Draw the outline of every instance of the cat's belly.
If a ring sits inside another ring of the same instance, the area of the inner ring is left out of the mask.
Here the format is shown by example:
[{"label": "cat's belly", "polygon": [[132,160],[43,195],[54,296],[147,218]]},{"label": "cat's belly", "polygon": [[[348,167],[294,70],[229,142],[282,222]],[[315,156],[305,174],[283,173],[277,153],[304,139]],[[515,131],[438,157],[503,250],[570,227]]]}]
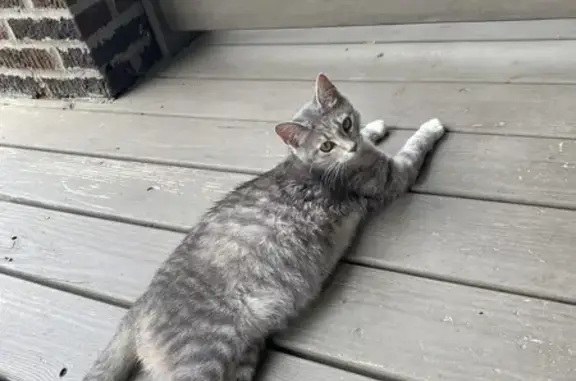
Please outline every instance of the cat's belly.
[{"label": "cat's belly", "polygon": [[356,212],[357,213],[352,213],[332,225],[333,232],[330,238],[332,245],[332,258],[331,268],[335,266],[336,264],[346,252],[354,238],[357,232],[358,226],[362,219],[363,215]]}]

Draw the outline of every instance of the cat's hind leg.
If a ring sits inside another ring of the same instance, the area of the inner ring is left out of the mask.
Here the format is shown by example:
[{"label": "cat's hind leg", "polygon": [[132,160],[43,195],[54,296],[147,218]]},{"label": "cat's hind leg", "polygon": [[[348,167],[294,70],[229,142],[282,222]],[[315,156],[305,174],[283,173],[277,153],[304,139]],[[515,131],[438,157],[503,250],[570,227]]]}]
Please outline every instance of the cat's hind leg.
[{"label": "cat's hind leg", "polygon": [[384,139],[388,132],[383,120],[374,120],[366,125],[360,130],[360,134],[367,140],[374,144],[377,144]]},{"label": "cat's hind leg", "polygon": [[252,381],[256,372],[259,362],[261,353],[263,349],[261,345],[256,345],[251,348],[245,355],[245,356],[241,361],[238,366],[236,379],[231,381]]},{"label": "cat's hind leg", "polygon": [[151,306],[141,316],[138,322],[138,329],[136,338],[139,361],[143,368],[151,375],[153,380],[162,381],[224,381],[231,380],[236,371],[239,362],[249,346],[238,336],[238,332],[234,323],[234,316],[221,309],[206,309],[202,303],[177,310],[169,304],[158,303]]},{"label": "cat's hind leg", "polygon": [[101,352],[93,365],[83,379],[83,381],[126,381],[129,375],[137,365],[137,357],[134,340],[134,335],[130,313],[123,318],[119,326],[115,335],[105,349]]}]

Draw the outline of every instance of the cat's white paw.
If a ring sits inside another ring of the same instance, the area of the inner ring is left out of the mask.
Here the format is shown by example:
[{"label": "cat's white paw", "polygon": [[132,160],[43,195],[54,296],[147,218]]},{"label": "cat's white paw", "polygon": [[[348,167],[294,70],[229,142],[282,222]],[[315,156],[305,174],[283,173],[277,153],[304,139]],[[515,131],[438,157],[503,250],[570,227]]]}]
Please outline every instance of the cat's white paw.
[{"label": "cat's white paw", "polygon": [[436,137],[439,138],[444,135],[445,131],[445,128],[437,118],[435,118],[423,123],[420,127],[420,129],[427,132],[432,134]]},{"label": "cat's white paw", "polygon": [[362,134],[373,139],[377,140],[382,138],[386,135],[387,129],[383,120],[374,120],[366,125],[362,130]]}]

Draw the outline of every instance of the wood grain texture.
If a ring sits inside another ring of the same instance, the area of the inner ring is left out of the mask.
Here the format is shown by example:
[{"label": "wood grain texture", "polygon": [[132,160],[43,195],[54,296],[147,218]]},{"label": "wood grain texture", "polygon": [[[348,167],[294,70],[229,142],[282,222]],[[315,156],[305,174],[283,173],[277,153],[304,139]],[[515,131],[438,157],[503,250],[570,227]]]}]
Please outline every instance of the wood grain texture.
[{"label": "wood grain texture", "polygon": [[[367,234],[350,258],[356,262],[481,285],[487,287],[537,295],[552,299],[576,301],[576,264],[572,265],[574,220],[574,212],[542,208],[420,195],[412,195],[393,206],[369,225]],[[0,149],[0,179],[0,193],[10,196],[38,200],[50,205],[136,220],[184,230],[192,226],[213,201],[249,176],[235,175],[232,182],[230,174],[181,168],[9,149]],[[94,290],[103,296],[126,302],[135,284],[149,279],[160,261],[176,246],[178,235],[84,217],[63,214],[11,204],[1,204],[0,227],[5,229],[0,254],[15,259],[4,267],[89,292]],[[484,159],[457,157],[443,168],[443,153],[450,143],[450,138],[440,149],[427,177],[417,188],[421,192],[446,188],[452,192],[467,192],[471,195],[499,195],[533,197],[555,201],[573,202],[574,171],[563,168],[559,170],[572,174],[566,187],[562,181],[555,183],[561,172],[532,168],[525,181],[512,177],[506,181],[506,174],[517,176],[514,158],[506,158],[506,166],[487,165],[487,158],[474,174],[464,165]],[[123,279],[127,268],[140,268],[138,275]],[[148,190],[147,173],[154,174],[155,188]],[[545,181],[540,190],[533,184],[539,173]],[[86,253],[87,259],[78,262],[77,252]],[[398,145],[403,139],[392,139],[390,146]],[[209,182],[203,187],[198,188],[202,181]],[[509,152],[523,152],[513,147]],[[15,242],[11,240],[12,235],[20,238]],[[458,149],[461,144],[451,143]]]},{"label": "wood grain texture", "polygon": [[[431,169],[423,174],[421,183],[414,188],[424,192],[448,194],[479,198],[570,208],[576,208],[576,141],[572,140],[506,137],[451,134],[442,143],[433,158]],[[390,144],[400,146],[408,137],[407,133],[398,134],[398,139],[391,139]]]},{"label": "wood grain texture", "polygon": [[254,30],[239,30],[217,31],[211,32],[209,40],[211,44],[292,44],[328,44],[361,43],[422,42],[475,41],[512,41],[572,39],[576,39],[576,23],[571,18],[562,20],[543,20],[492,22],[468,22],[389,25],[376,25],[349,27],[303,28]]},{"label": "wood grain texture", "polygon": [[184,229],[194,222],[206,210],[206,206],[220,198],[235,185],[248,178],[244,175],[159,165],[145,164],[39,152],[29,152],[13,149],[5,148],[0,150],[0,193],[12,197],[30,199],[50,205],[77,208],[104,215],[114,215],[161,224],[168,222],[175,228]]},{"label": "wood grain texture", "polygon": [[182,238],[182,234],[92,218],[22,205],[0,202],[0,268],[16,274],[24,275],[79,292],[98,295],[102,299],[107,298],[127,305],[142,292],[161,262],[175,248]]},{"label": "wood grain texture", "polygon": [[[316,306],[287,333],[277,340],[280,345],[303,354],[346,365],[351,368],[381,377],[391,375],[417,380],[460,380],[467,376],[479,380],[547,379],[566,381],[574,378],[573,358],[575,331],[574,321],[575,307],[426,280],[374,270],[345,266],[338,272],[333,284]],[[52,380],[66,366],[70,380],[79,380],[97,353],[107,342],[123,310],[11,278],[1,277],[2,307],[0,311],[3,341],[0,351],[4,360],[0,365],[0,372],[11,380]],[[419,358],[419,367],[414,367],[414,360]],[[270,372],[273,380],[278,373]]]},{"label": "wood grain texture", "polygon": [[90,112],[5,107],[1,110],[2,116],[0,123],[0,144],[5,144],[112,157],[154,161],[165,163],[203,166],[258,172],[270,168],[282,159],[288,151],[274,132],[274,123],[266,122],[251,122],[232,120],[187,119],[173,117],[145,115],[100,113],[96,115]]},{"label": "wood grain texture", "polygon": [[[218,197],[233,185],[247,178],[242,176],[178,167],[131,163],[18,150],[6,148],[1,150],[0,174],[4,174],[6,182],[0,189],[2,193],[55,202],[66,202],[63,196],[78,208],[89,202],[103,212],[125,214],[127,210],[141,210],[138,203],[163,199],[163,203],[181,211],[176,214],[159,211],[150,221],[177,220],[179,224],[187,223],[189,216],[181,206],[184,195],[198,195],[208,202]],[[424,192],[570,208],[576,208],[576,142],[566,139],[544,139],[464,134],[449,134],[433,155],[432,165],[415,189]],[[197,121],[186,130],[177,124],[170,128],[167,123],[149,128],[136,139],[130,139],[130,133],[114,122],[114,128],[96,126],[73,132],[64,139],[55,141],[52,134],[37,132],[34,139],[36,146],[109,155],[121,154],[130,157],[193,165],[233,168],[249,172],[266,170],[274,166],[281,158],[285,150],[269,125]],[[384,145],[384,150],[394,154],[412,134],[408,131],[395,131]],[[27,144],[29,134],[15,129],[19,122],[11,129],[2,127],[4,141],[19,144]],[[50,178],[51,184],[35,194],[38,189],[30,178],[31,172]],[[82,116],[77,115],[58,127],[64,135]],[[120,206],[114,199],[116,193],[125,194]],[[196,216],[199,212],[193,204],[189,206]],[[86,183],[75,187],[76,178]],[[169,132],[179,129],[174,135]]]},{"label": "wood grain texture", "polygon": [[386,1],[372,0],[355,1],[341,0],[292,1],[288,4],[279,0],[222,0],[218,1],[200,0],[187,1],[175,0],[164,0],[161,5],[171,26],[181,30],[200,30],[307,27],[392,24],[447,21],[455,22],[464,21],[482,21],[540,19],[556,19],[576,16],[576,5],[570,0],[557,0],[545,2],[534,0],[468,0],[464,1],[436,0],[390,0]]},{"label": "wood grain texture", "polygon": [[331,381],[337,380],[342,381],[371,381],[371,378],[348,372],[310,361],[291,356],[278,352],[271,352],[268,356],[254,381],[283,381],[306,380]]},{"label": "wood grain texture", "polygon": [[278,340],[282,346],[307,353],[318,353],[326,359],[337,358],[351,368],[384,376],[389,375],[402,379],[419,380],[463,380],[468,379],[497,381],[553,379],[570,381],[575,377],[574,359],[576,330],[575,319],[576,307],[449,284],[352,266],[343,266],[334,279],[334,284],[324,295],[322,299],[306,318],[299,320],[291,332]]},{"label": "wood grain texture", "polygon": [[[11,381],[44,381],[61,379],[73,381],[80,381],[98,353],[107,343],[125,310],[6,276],[0,276],[0,332],[2,336],[2,343],[0,347],[0,373],[2,377]],[[258,381],[286,381],[288,376],[304,376],[323,381],[338,379],[344,381],[369,381],[369,378],[346,372],[277,352],[271,352],[258,375]],[[66,369],[65,376],[60,376],[62,369]],[[147,377],[143,377],[139,380],[152,380]]]},{"label": "wood grain texture", "polygon": [[576,75],[573,69],[576,65],[576,40],[559,41],[469,42],[433,43],[356,44],[320,45],[251,45],[219,46],[211,45],[190,49],[193,59],[184,56],[160,75],[169,77],[233,79],[308,80],[320,72],[326,72],[332,80],[369,82],[376,81],[437,82],[548,83],[576,83]]},{"label": "wood grain texture", "polygon": [[12,381],[47,381],[58,380],[60,372],[65,368],[66,374],[64,379],[77,381],[81,380],[99,350],[105,346],[111,337],[115,326],[123,314],[121,309],[70,294],[36,285],[28,282],[2,275],[0,279],[0,333],[2,340],[0,347],[0,374],[6,379]]},{"label": "wood grain texture", "polygon": [[398,200],[375,218],[367,225],[356,247],[347,258],[354,262],[413,273],[432,275],[442,279],[480,285],[494,289],[504,289],[511,292],[526,293],[576,304],[576,293],[573,286],[576,282],[576,267],[574,263],[573,235],[576,230],[575,212],[553,209],[411,194]]},{"label": "wood grain texture", "polygon": [[[339,82],[335,83],[361,112],[365,121],[384,118],[389,125],[415,129],[424,121],[437,116],[453,131],[459,131],[505,135],[521,135],[576,138],[576,117],[571,110],[576,96],[576,87],[567,85],[525,85],[445,83],[373,83]],[[100,103],[81,102],[75,103],[75,109],[112,113],[150,114],[182,117],[181,125],[192,123],[183,119],[190,117],[263,121],[274,122],[289,119],[301,105],[312,97],[314,81],[312,76],[309,81],[241,81],[157,78],[142,84],[132,92],[130,97],[121,98],[112,103]],[[8,104],[25,104],[31,106],[68,108],[67,103],[61,101],[51,102],[13,100],[2,100]],[[3,106],[2,111],[10,106]]]}]

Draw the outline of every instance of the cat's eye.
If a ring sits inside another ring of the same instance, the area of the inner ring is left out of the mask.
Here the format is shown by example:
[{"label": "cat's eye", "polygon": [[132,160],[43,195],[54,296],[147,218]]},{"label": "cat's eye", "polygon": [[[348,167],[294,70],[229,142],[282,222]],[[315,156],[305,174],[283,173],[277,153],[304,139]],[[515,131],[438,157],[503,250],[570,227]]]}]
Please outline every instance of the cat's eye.
[{"label": "cat's eye", "polygon": [[342,124],[342,128],[345,132],[349,132],[352,126],[352,122],[350,118],[351,117],[347,117],[343,120]]},{"label": "cat's eye", "polygon": [[320,150],[323,152],[328,152],[332,150],[335,146],[335,145],[333,142],[329,141],[324,141],[320,146]]}]

